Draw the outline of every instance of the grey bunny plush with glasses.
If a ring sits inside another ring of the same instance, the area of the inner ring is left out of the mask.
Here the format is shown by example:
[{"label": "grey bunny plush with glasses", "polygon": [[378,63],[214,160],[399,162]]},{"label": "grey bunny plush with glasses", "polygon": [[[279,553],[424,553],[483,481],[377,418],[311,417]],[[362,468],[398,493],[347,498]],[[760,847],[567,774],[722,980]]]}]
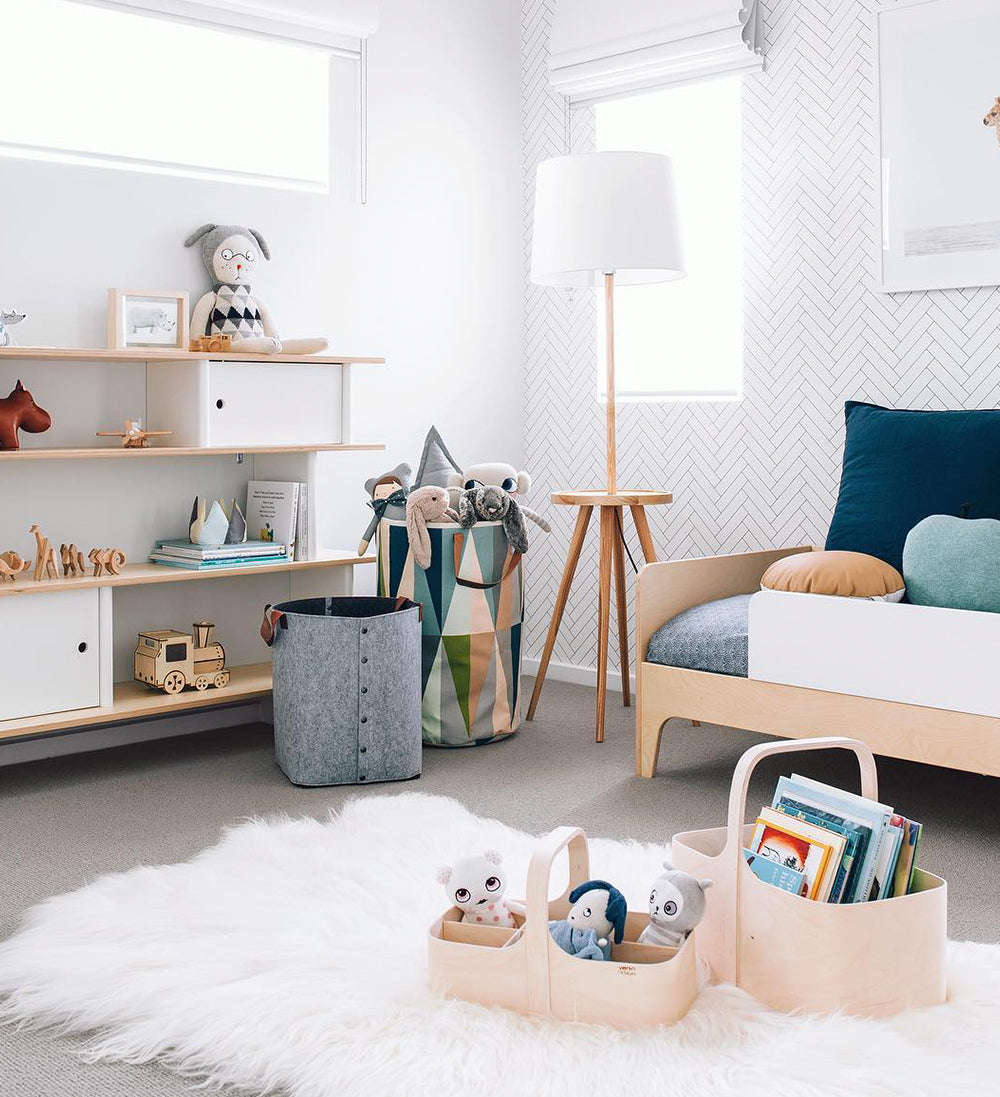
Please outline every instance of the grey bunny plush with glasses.
[{"label": "grey bunny plush with glasses", "polygon": [[204,335],[231,335],[233,349],[243,352],[306,354],[319,353],[329,345],[323,337],[288,340],[281,340],[269,309],[253,291],[251,281],[261,259],[271,259],[268,245],[259,231],[238,225],[218,225],[208,222],[186,238],[185,248],[201,242],[202,258],[213,284],[212,290],[202,296],[194,308],[191,320],[191,335],[194,340]]}]

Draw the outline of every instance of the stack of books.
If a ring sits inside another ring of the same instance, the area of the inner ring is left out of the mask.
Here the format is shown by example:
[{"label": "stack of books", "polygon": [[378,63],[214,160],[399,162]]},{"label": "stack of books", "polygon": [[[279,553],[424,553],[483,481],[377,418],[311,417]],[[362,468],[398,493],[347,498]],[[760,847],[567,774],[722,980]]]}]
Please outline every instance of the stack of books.
[{"label": "stack of books", "polygon": [[770,806],[761,808],[750,845],[743,852],[752,871],[763,881],[814,901],[839,903],[856,903],[905,895],[911,890],[922,825],[894,812],[892,807],[795,774],[780,778]]},{"label": "stack of books", "polygon": [[168,566],[193,570],[210,570],[287,563],[290,559],[284,544],[268,541],[249,541],[239,544],[205,545],[194,544],[186,539],[168,539],[157,541],[149,561]]}]

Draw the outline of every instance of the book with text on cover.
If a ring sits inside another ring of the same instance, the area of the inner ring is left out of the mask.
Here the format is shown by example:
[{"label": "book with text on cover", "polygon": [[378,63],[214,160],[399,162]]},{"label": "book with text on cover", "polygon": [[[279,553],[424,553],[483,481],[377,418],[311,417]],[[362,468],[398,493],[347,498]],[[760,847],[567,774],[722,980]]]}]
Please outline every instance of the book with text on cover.
[{"label": "book with text on cover", "polygon": [[250,480],[248,487],[246,517],[248,539],[286,545],[289,557],[295,558],[295,545],[300,483]]},{"label": "book with text on cover", "polygon": [[783,865],[803,873],[809,884],[808,898],[818,901],[825,901],[829,898],[837,868],[840,863],[846,843],[844,837],[765,806],[758,817],[749,849]]}]

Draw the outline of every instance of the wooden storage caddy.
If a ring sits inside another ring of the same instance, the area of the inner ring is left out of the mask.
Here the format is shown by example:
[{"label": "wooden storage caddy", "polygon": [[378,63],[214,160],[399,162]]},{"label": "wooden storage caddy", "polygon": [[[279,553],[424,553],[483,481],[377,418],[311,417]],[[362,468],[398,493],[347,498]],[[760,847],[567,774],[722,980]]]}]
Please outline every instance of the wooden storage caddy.
[{"label": "wooden storage caddy", "polygon": [[857,739],[831,737],[767,743],[744,752],[733,774],[726,827],[678,834],[673,839],[674,866],[714,882],[705,917],[697,929],[697,949],[716,981],[735,983],[773,1009],[824,1013],[838,1010],[858,1016],[887,1017],[908,1008],[940,1004],[946,997],[945,951],[946,947],[947,886],[944,880],[918,868],[915,875],[915,891],[903,897],[855,904],[828,904],[801,898],[758,880],[741,854],[754,829],[744,824],[748,786],[753,769],[762,758],[773,754],[838,747],[852,750],[859,759],[863,796],[878,799],[876,766],[870,749]]},{"label": "wooden storage caddy", "polygon": [[[451,908],[431,927],[429,937],[430,986],[450,996],[485,1005],[499,1005],[525,1014],[632,1029],[673,1022],[685,1016],[697,993],[694,934],[678,949],[638,944],[636,938],[648,922],[646,913],[628,913],[624,942],[612,946],[612,960],[603,962],[582,960],[564,953],[549,936],[548,920],[564,918],[570,909],[569,891],[590,878],[588,847],[582,830],[561,826],[539,842],[529,865],[525,919],[516,918],[524,933],[508,947],[503,947],[518,931],[463,923],[459,908]],[[568,847],[570,884],[557,900],[547,900],[551,862],[564,847]]]}]

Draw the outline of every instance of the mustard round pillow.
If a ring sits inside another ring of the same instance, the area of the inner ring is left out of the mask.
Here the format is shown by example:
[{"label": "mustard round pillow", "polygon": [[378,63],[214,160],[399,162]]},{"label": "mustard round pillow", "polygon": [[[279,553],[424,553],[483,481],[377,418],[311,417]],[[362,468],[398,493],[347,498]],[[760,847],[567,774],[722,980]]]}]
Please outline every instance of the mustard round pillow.
[{"label": "mustard round pillow", "polygon": [[809,593],[897,602],[906,594],[904,580],[898,571],[888,563],[871,555],[847,551],[811,551],[792,555],[775,562],[766,570],[761,580],[761,589],[801,593]]}]

